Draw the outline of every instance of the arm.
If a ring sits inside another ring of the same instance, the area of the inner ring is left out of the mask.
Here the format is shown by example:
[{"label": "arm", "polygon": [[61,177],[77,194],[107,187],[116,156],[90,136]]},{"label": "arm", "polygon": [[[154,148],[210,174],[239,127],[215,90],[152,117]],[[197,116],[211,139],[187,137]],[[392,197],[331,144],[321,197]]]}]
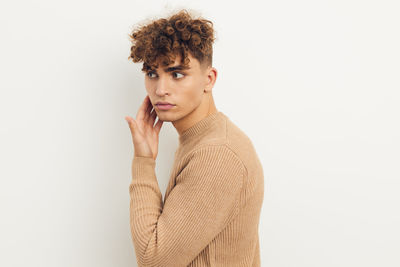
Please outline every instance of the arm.
[{"label": "arm", "polygon": [[133,160],[132,169],[132,181],[129,189],[131,198],[130,213],[132,240],[135,246],[137,260],[140,266],[187,266],[237,214],[239,207],[239,195],[243,182],[243,176],[246,172],[245,168],[239,158],[225,145],[203,147],[194,151],[187,164],[176,178],[176,184],[163,205],[154,169],[155,161],[151,158],[137,157]]}]

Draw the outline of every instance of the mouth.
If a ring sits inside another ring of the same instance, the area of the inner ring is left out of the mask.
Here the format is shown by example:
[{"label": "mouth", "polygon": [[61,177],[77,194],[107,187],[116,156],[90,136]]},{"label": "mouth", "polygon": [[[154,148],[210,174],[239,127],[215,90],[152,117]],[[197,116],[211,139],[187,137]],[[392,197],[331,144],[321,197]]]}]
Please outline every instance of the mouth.
[{"label": "mouth", "polygon": [[156,104],[155,106],[160,110],[168,110],[174,107],[176,105],[168,104]]}]

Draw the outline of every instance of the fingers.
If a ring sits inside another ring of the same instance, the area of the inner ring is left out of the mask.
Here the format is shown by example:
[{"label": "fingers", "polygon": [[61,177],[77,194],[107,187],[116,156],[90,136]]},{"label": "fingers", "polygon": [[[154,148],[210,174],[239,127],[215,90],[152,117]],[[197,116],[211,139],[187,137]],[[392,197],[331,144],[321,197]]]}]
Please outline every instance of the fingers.
[{"label": "fingers", "polygon": [[143,109],[145,104],[146,98],[142,101],[142,103],[139,108],[136,115],[136,119],[138,120],[142,120],[144,117],[144,113]]},{"label": "fingers", "polygon": [[151,112],[153,108],[153,107],[151,103],[150,98],[148,101],[146,110],[144,119],[147,120],[148,120],[151,114]]},{"label": "fingers", "polygon": [[149,124],[153,127],[154,125],[155,119],[157,115],[155,109],[153,109],[150,114],[147,120],[148,124]]},{"label": "fingers", "polygon": [[163,122],[159,118],[156,124],[154,126],[154,123],[157,117],[157,113],[156,112],[154,108],[149,116],[148,121],[147,120],[149,126],[150,125],[158,134],[160,130]]},{"label": "fingers", "polygon": [[143,101],[141,105],[138,110],[136,117],[137,120],[144,120],[146,119],[148,115],[147,116],[149,105],[152,106],[150,102],[150,99],[148,95],[147,94]]},{"label": "fingers", "polygon": [[156,124],[155,123],[154,130],[155,130],[158,135],[163,124],[163,121],[159,119],[158,120]]},{"label": "fingers", "polygon": [[154,123],[155,122],[157,115],[156,111],[154,108],[151,102],[149,95],[146,95],[139,109],[136,117],[136,121],[138,120],[142,120],[148,124],[146,125],[150,125],[151,127],[152,128],[156,126],[157,127],[157,131],[158,133],[162,125],[162,121],[158,120],[157,124],[155,126]]},{"label": "fingers", "polygon": [[127,121],[132,134],[132,137],[136,131],[136,124],[135,120],[130,117],[131,116],[126,116],[125,119]]}]

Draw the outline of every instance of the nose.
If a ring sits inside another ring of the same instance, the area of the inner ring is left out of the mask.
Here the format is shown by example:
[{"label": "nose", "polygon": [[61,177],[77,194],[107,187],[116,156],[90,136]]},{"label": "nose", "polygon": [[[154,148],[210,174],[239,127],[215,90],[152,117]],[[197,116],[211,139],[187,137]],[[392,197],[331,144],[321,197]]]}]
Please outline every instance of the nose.
[{"label": "nose", "polygon": [[162,96],[166,93],[167,93],[168,86],[168,82],[167,77],[161,76],[159,76],[156,86],[156,95],[161,96]]}]

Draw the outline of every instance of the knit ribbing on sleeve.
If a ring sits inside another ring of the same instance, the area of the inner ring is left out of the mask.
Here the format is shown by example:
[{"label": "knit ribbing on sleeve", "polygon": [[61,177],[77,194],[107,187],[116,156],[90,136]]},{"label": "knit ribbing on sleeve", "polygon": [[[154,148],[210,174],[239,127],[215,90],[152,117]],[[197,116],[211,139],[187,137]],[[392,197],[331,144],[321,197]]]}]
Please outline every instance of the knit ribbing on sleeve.
[{"label": "knit ribbing on sleeve", "polygon": [[158,218],[161,213],[163,203],[161,194],[155,172],[155,165],[156,163],[154,159],[149,157],[145,157],[135,156],[132,161],[132,179],[129,187],[130,199],[130,226],[132,238],[135,249],[136,257],[139,258],[147,246],[149,239],[155,228]]},{"label": "knit ribbing on sleeve", "polygon": [[172,266],[176,267],[188,265],[212,240],[218,234],[232,221],[239,211],[239,196],[243,183],[243,177],[246,172],[241,161],[234,152],[224,145],[216,145],[203,147],[192,152],[186,165],[176,178],[176,183],[162,207],[158,196],[153,166],[151,161],[142,159],[135,164],[134,176],[139,177],[138,181],[133,180],[131,187],[131,223],[133,239],[135,244],[136,255],[139,266]]}]

